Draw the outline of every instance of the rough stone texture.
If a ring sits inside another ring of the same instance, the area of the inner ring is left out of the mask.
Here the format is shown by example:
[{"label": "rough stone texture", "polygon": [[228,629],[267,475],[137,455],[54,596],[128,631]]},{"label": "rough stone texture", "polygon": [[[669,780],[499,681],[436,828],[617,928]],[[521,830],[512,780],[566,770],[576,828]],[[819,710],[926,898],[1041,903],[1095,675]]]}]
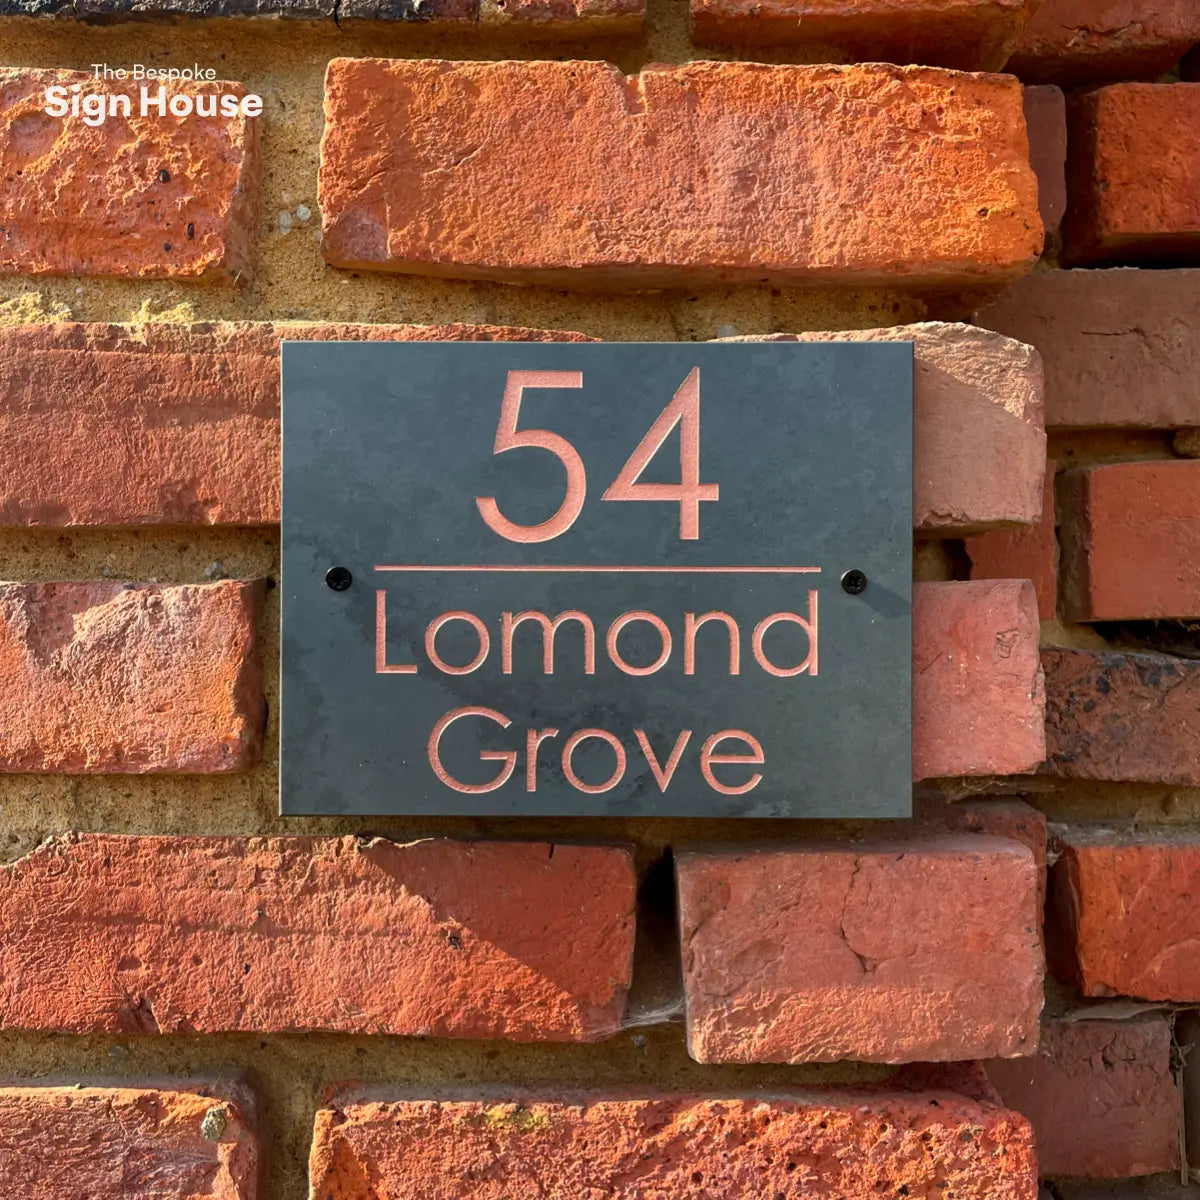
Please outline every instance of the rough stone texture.
[{"label": "rough stone texture", "polygon": [[182,1082],[173,1085],[105,1087],[0,1087],[0,1145],[5,1173],[5,1200],[75,1200],[146,1197],[156,1200],[254,1200],[259,1194],[259,1151],[251,1117],[251,1098],[237,1088],[218,1088]]},{"label": "rough stone texture", "polygon": [[804,45],[823,54],[825,61],[855,61],[914,63],[973,71],[1002,69],[1038,0],[743,0],[691,0],[690,14],[693,37],[697,44],[741,48],[760,45]]},{"label": "rough stone texture", "polygon": [[1070,266],[1115,262],[1135,263],[1164,261],[1170,266],[1200,259],[1200,83],[1161,84],[1126,83],[1074,94],[1069,108],[1068,211],[1063,225],[1064,259]]},{"label": "rough stone texture", "polygon": [[55,839],[0,871],[0,1028],[70,1031],[182,1033],[311,1031],[584,1042],[608,1036],[619,1028],[631,975],[636,877],[627,847],[428,839],[403,845],[377,839],[80,836]]},{"label": "rough stone texture", "polygon": [[1200,998],[1200,957],[1195,953],[1200,936],[1200,844],[1188,833],[1109,835],[1074,828],[1059,840],[1059,856],[1050,873],[1050,905],[1047,911],[1048,946],[1055,975],[1076,987],[1086,996],[1125,996],[1157,1001],[1197,1002]]},{"label": "rough stone texture", "polygon": [[875,1200],[879,1196],[985,1196],[992,1200],[1036,1200],[1037,1186],[1033,1138],[1027,1122],[1015,1113],[947,1091],[864,1091],[820,1089],[791,1094],[774,1089],[772,1096],[570,1095],[551,1098],[507,1094],[488,1099],[388,1100],[365,1095],[340,1097],[316,1114],[310,1168],[313,1200],[364,1200],[369,1196],[420,1196],[424,1200],[579,1200],[583,1197],[646,1200],[652,1197],[805,1197],[814,1200]]},{"label": "rough stone texture", "polygon": [[1024,344],[965,325],[929,322],[882,329],[766,335],[737,339],[751,341],[911,341],[914,345],[914,527],[921,532],[945,534],[1036,522],[1041,512],[1046,441],[1043,426],[1043,370],[1039,354]]},{"label": "rough stone texture", "polygon": [[261,748],[265,715],[256,636],[263,590],[259,582],[227,581],[208,585],[160,586],[109,582],[0,584],[0,772],[107,773],[213,773],[242,770],[257,761]]},{"label": "rough stone texture", "polygon": [[1038,652],[1039,631],[1036,594],[1032,583],[1020,580],[915,584],[914,591],[913,652],[913,778],[1012,774],[1031,770],[1045,758],[1044,691]]},{"label": "rough stone texture", "polygon": [[1049,245],[1057,246],[1060,227],[1067,205],[1066,162],[1067,158],[1067,120],[1065,95],[1058,86],[1029,86],[1024,89],[1024,110],[1029,135],[1031,164],[1037,177],[1039,190],[1039,208]]},{"label": "rough stone texture", "polygon": [[1153,79],[1169,70],[1191,46],[1200,41],[1200,9],[1193,0],[1044,0],[1024,30],[1005,69],[1031,82],[1052,82],[1070,85],[1133,78]]},{"label": "rough stone texture", "polygon": [[1135,781],[1200,786],[1200,663],[1160,654],[1120,653],[1045,648],[1042,652],[1046,683],[1047,772],[1062,777],[1098,780]]},{"label": "rough stone texture", "polygon": [[1081,621],[1200,617],[1200,460],[1173,460],[1114,463],[1065,473],[1060,483],[1059,508],[1062,549],[1063,607],[1069,619]]},{"label": "rough stone texture", "polygon": [[1035,586],[1040,620],[1055,620],[1057,603],[1057,550],[1054,485],[1057,462],[1048,460],[1044,475],[1041,519],[1034,526],[997,531],[966,539],[966,551],[971,561],[971,580],[1029,578]]},{"label": "rough stone texture", "polygon": [[280,409],[279,354],[281,340],[585,340],[584,335],[471,325],[424,326],[242,323],[120,325],[66,323],[0,327],[0,456],[6,467],[0,478],[0,526],[247,525],[274,524],[280,520]]},{"label": "rough stone texture", "polygon": [[1129,427],[1163,428],[1200,426],[1200,270],[1110,270],[1044,270],[1018,283],[998,301],[975,315],[976,322],[1040,349],[1045,369],[1045,423],[1048,428]]},{"label": "rough stone texture", "polygon": [[905,841],[683,851],[676,858],[689,1054],[699,1062],[947,1061],[1031,1053],[1036,1044],[1043,975],[1037,867],[1031,851],[1015,841],[986,835],[930,834]]},{"label": "rough stone texture", "polygon": [[1006,1105],[1028,1117],[1035,1130],[1040,1175],[1122,1178],[1172,1171],[1178,1167],[1181,1096],[1171,1071],[1171,1027],[1162,1015],[1149,1015],[1129,1020],[1048,1020],[1043,1023],[1036,1057],[989,1061],[986,1072]]},{"label": "rough stone texture", "polygon": [[600,61],[478,63],[335,58],[327,70],[319,192],[325,257],[334,266],[566,286],[659,287],[730,281],[839,285],[1000,286],[1030,270],[1043,242],[1018,83],[1005,76],[963,76],[928,68],[791,66],[698,62],[679,67],[651,67],[631,77]]},{"label": "rough stone texture", "polygon": [[637,31],[644,17],[644,0],[383,0],[271,0],[0,0],[0,14],[29,15],[51,15],[95,20],[116,17],[276,17],[315,20],[338,20],[339,24],[360,21],[377,21],[462,26],[517,23],[523,34],[543,30],[566,33],[573,36]]},{"label": "rough stone texture", "polygon": [[[258,118],[138,115],[141,83],[95,80],[89,72],[0,67],[0,274],[195,278],[220,273],[237,276],[250,266],[249,245],[256,221]],[[131,96],[132,116],[89,127],[81,118],[49,116],[44,110],[47,87],[83,84],[83,91]],[[247,94],[240,83],[171,84],[167,94]]]},{"label": "rough stone texture", "polygon": [[952,830],[985,834],[1011,839],[1028,847],[1034,856],[1038,887],[1037,912],[1040,926],[1045,897],[1047,862],[1047,823],[1044,814],[1022,800],[1004,797],[1000,798],[950,802],[940,802],[936,805],[914,806],[914,816],[929,824]]}]

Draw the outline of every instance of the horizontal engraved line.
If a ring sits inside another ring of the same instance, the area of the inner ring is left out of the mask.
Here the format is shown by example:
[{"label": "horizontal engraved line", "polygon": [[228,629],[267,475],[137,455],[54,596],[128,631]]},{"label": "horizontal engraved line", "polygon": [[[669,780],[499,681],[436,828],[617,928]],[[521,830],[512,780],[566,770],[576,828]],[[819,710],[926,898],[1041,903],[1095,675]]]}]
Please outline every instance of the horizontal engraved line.
[{"label": "horizontal engraved line", "polygon": [[487,572],[510,573],[608,573],[695,574],[713,573],[738,574],[803,574],[820,573],[821,568],[809,566],[593,566],[571,565],[556,566],[542,565],[481,565],[454,564],[436,565],[393,564],[374,566],[375,572]]}]

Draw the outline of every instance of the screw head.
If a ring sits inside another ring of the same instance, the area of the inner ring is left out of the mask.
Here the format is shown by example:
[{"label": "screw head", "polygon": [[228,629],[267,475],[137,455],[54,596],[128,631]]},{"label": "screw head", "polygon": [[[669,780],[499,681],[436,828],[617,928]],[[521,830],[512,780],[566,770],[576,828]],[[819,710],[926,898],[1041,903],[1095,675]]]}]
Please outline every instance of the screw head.
[{"label": "screw head", "polygon": [[851,595],[861,595],[866,589],[868,585],[868,579],[865,573],[859,569],[849,569],[841,577],[841,585],[844,591]]},{"label": "screw head", "polygon": [[330,589],[340,592],[348,589],[353,581],[353,576],[348,568],[341,566],[333,566],[327,570],[324,578],[327,585]]}]

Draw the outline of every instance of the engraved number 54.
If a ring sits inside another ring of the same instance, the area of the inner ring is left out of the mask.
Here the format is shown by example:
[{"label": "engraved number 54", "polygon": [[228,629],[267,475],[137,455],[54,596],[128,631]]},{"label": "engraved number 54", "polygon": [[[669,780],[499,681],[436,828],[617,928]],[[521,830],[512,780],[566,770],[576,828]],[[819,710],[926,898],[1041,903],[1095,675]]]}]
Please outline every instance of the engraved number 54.
[{"label": "engraved number 54", "polygon": [[[700,434],[699,421],[700,375],[698,366],[691,371],[639,443],[601,499],[612,501],[661,501],[680,503],[680,539],[695,540],[699,537],[699,502],[719,500],[719,485],[699,482]],[[539,448],[556,456],[566,469],[566,493],[557,511],[543,523],[525,526],[505,518],[493,497],[475,497],[482,519],[498,535],[514,542],[529,543],[549,541],[568,531],[580,514],[586,497],[586,471],[580,455],[567,439],[545,429],[517,430],[524,388],[582,388],[582,371],[508,371],[494,447],[495,455],[519,448]],[[641,475],[677,424],[680,429],[680,483],[639,483]]]}]

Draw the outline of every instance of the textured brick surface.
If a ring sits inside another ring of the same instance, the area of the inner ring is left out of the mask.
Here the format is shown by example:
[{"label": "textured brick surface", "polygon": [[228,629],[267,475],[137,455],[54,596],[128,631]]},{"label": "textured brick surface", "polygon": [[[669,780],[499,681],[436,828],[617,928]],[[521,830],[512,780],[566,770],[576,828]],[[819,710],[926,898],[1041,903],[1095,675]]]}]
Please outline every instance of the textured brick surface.
[{"label": "textured brick surface", "polygon": [[1121,1178],[1171,1171],[1178,1167],[1181,1098],[1171,1071],[1171,1026],[1162,1015],[1149,1015],[1126,1021],[1102,1020],[1047,1020],[1042,1026],[1036,1057],[989,1061],[986,1072],[1006,1105],[1029,1118],[1036,1134],[1040,1175]]},{"label": "textured brick surface", "polygon": [[1051,871],[1047,934],[1054,974],[1075,986],[1086,996],[1126,996],[1158,1001],[1194,1002],[1200,1000],[1200,957],[1194,951],[1200,935],[1200,845],[1189,832],[1104,837],[1075,829],[1060,840],[1058,859]]},{"label": "textured brick surface", "polygon": [[1112,270],[1059,270],[1039,272],[1018,283],[999,300],[975,315],[976,322],[1040,349],[1045,369],[1045,422],[1048,428],[1131,427],[1163,428],[1200,426],[1200,270]]},{"label": "textured brick surface", "polygon": [[1200,786],[1200,663],[1160,654],[1120,653],[1046,648],[1041,652],[1046,681],[1047,772],[1068,778],[1137,781]]},{"label": "textured brick surface", "polygon": [[105,583],[0,583],[0,771],[73,773],[224,772],[246,768],[259,758],[265,719],[256,634],[263,589],[260,583],[231,581],[205,585],[166,586]]},{"label": "textured brick surface", "polygon": [[1045,758],[1044,693],[1037,648],[1039,632],[1036,595],[1029,581],[1009,580],[916,584],[914,590],[913,651],[913,779],[963,775],[1011,774],[1030,770]]},{"label": "textured brick surface", "polygon": [[49,842],[0,871],[0,1027],[85,1032],[194,1032],[315,1030],[537,1041],[587,1041],[615,1032],[623,1013],[631,968],[635,882],[631,854],[623,847],[427,840],[402,845],[377,839],[138,837],[83,835]]},{"label": "textured brick surface", "polygon": [[1040,620],[1053,620],[1056,614],[1057,596],[1057,542],[1055,530],[1055,507],[1054,484],[1057,463],[1051,459],[1046,465],[1043,483],[1042,514],[1036,525],[997,531],[966,539],[966,551],[971,561],[971,580],[1006,579],[1028,579],[1033,582],[1037,597],[1038,612]]},{"label": "textured brick surface", "polygon": [[172,1086],[70,1087],[0,1087],[0,1156],[5,1172],[5,1200],[131,1200],[135,1197],[159,1200],[255,1200],[258,1195],[258,1148],[247,1110],[249,1100],[238,1091],[181,1083]]},{"label": "textured brick surface", "polygon": [[374,21],[460,26],[518,23],[523,34],[541,29],[568,32],[573,35],[634,31],[640,27],[644,14],[644,0],[504,0],[373,0],[141,0],[0,0],[0,14],[73,16],[89,19],[108,17],[228,17],[255,16],[337,20],[341,22]]},{"label": "textured brick surface", "polygon": [[0,457],[7,467],[0,477],[0,525],[272,525],[280,520],[279,348],[281,340],[585,340],[582,335],[490,326],[225,323],[143,326],[63,323],[0,328]]},{"label": "textured brick surface", "polygon": [[983,835],[929,835],[918,840],[845,846],[831,844],[682,852],[676,858],[689,1054],[699,1062],[940,1061],[1031,1053],[1043,999],[1037,867],[1031,850],[1015,841]]},{"label": "textured brick surface", "polygon": [[[724,281],[997,286],[1028,271],[1043,244],[1018,85],[1013,79],[876,65],[840,68],[711,63],[649,68],[630,78],[600,62],[459,62],[335,58],[328,66],[319,188],[325,258],[335,266],[576,286],[653,287]],[[399,131],[393,141],[379,142],[379,128]]]},{"label": "textured brick surface", "polygon": [[1075,94],[1069,107],[1068,210],[1063,229],[1065,260],[1070,264],[1162,262],[1175,266],[1200,259],[1200,83],[1163,84],[1127,83]]},{"label": "textured brick surface", "polygon": [[690,17],[696,43],[740,48],[759,45],[802,45],[825,56],[825,61],[862,61],[922,64],[970,70],[999,70],[1008,58],[1034,6],[1034,0],[764,0],[691,0]]},{"label": "textured brick surface", "polygon": [[1024,89],[1024,108],[1030,144],[1030,160],[1038,180],[1039,196],[1039,209],[1048,240],[1056,243],[1067,202],[1066,168],[1067,148],[1067,128],[1066,101],[1062,89],[1052,85],[1029,86]]},{"label": "textured brick surface", "polygon": [[[96,81],[89,72],[0,67],[0,274],[53,275],[63,274],[193,278],[219,272],[235,276],[249,267],[249,244],[256,218],[258,122],[261,118],[138,115],[141,83]],[[86,91],[132,96],[132,116],[89,127],[81,119],[52,117],[44,111],[46,87],[81,84]],[[197,85],[172,84],[167,94],[246,94],[240,83],[209,83]]]},{"label": "textured brick surface", "polygon": [[1047,824],[1044,814],[1018,798],[1002,798],[947,802],[943,800],[919,802],[914,806],[914,816],[927,823],[951,830],[986,834],[1011,839],[1024,845],[1033,853],[1038,886],[1037,911],[1040,919],[1044,907],[1048,841]]},{"label": "textured brick surface", "polygon": [[1064,612],[1071,620],[1099,620],[1200,617],[1200,459],[1116,463],[1066,473],[1059,484]]},{"label": "textured brick surface", "polygon": [[1200,41],[1200,9],[1193,0],[1045,0],[1024,29],[1006,69],[1027,80],[1071,84],[1135,78],[1152,79],[1169,70],[1192,45]]},{"label": "textured brick surface", "polygon": [[914,345],[914,528],[924,532],[963,532],[1037,520],[1041,510],[1045,437],[1043,427],[1043,370],[1039,355],[1026,345],[967,325],[931,322],[882,329],[771,335],[737,340],[797,341],[911,341]]},{"label": "textured brick surface", "polygon": [[368,1096],[343,1098],[317,1112],[310,1166],[313,1197],[322,1200],[363,1200],[370,1196],[420,1196],[425,1200],[526,1200],[578,1200],[582,1197],[646,1200],[650,1197],[807,1197],[816,1200],[872,1200],[881,1195],[987,1196],[990,1200],[1035,1200],[1037,1192],[1035,1153],[1029,1124],[1015,1113],[950,1092],[808,1090],[795,1096],[775,1089],[772,1096],[718,1098],[652,1094],[644,1097],[569,1096],[550,1099],[508,1095],[479,1099],[389,1101]]}]

